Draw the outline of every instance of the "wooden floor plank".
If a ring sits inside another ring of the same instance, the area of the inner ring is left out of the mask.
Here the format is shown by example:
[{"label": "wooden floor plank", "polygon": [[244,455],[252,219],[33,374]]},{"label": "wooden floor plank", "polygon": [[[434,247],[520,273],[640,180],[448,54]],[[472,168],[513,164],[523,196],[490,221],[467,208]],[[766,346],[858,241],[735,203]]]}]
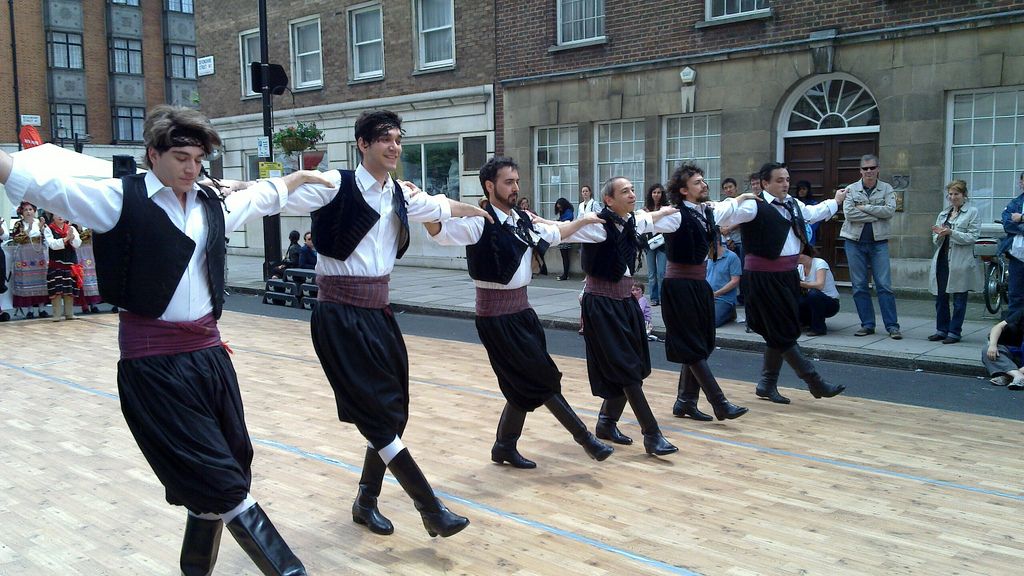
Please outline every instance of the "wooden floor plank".
[{"label": "wooden floor plank", "polygon": [[[1022,463],[1019,444],[1024,428],[1020,422],[844,397],[818,401],[794,389],[792,406],[753,401],[751,382],[721,381],[730,398],[752,409],[742,420],[700,425],[670,416],[678,374],[656,370],[644,387],[666,434],[682,450],[662,460],[645,455],[637,423],[628,408],[620,427],[637,441],[602,463],[592,461],[543,407],[529,415],[519,450],[539,463],[536,470],[514,470],[488,461],[497,417],[504,403],[480,345],[409,336],[412,414],[404,440],[450,508],[471,518],[470,528],[451,539],[429,539],[408,497],[389,476],[380,499],[381,510],[397,525],[394,536],[378,537],[351,523],[350,508],[366,443],[350,425],[339,424],[332,394],[313,351],[305,322],[226,313],[220,327],[233,349],[255,451],[253,492],[312,574],[514,574],[518,575],[669,574],[1014,574],[1024,558]],[[17,330],[17,348],[41,352],[0,358],[0,497],[0,574],[174,574],[185,511],[169,506],[124,423],[116,397],[116,316],[94,316],[72,323],[26,323]],[[592,428],[600,402],[590,394],[584,360],[558,356],[565,396]],[[256,574],[254,566],[225,533],[217,574]],[[5,331],[0,346],[12,350],[14,331]]]}]

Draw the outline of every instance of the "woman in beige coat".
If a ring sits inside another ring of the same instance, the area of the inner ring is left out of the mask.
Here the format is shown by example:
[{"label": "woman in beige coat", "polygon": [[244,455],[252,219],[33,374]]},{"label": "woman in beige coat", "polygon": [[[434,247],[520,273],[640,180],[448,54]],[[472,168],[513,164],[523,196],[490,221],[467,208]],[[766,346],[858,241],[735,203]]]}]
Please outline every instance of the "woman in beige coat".
[{"label": "woman in beige coat", "polygon": [[[936,298],[936,333],[928,337],[928,341],[940,341],[944,344],[959,343],[967,306],[968,291],[978,290],[981,284],[981,271],[973,252],[974,245],[980,234],[980,223],[977,209],[966,205],[968,194],[966,183],[962,180],[955,180],[945,187],[949,205],[940,212],[932,229],[932,239],[936,249],[931,262],[930,291]],[[949,303],[950,294],[953,301],[951,317]]]}]

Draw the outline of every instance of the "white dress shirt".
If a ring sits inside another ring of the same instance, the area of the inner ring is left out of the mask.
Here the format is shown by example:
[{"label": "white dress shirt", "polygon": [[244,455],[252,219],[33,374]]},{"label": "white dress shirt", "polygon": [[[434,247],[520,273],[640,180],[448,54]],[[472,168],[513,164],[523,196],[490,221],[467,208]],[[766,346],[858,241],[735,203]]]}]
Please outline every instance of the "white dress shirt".
[{"label": "white dress shirt", "polygon": [[[734,198],[727,198],[721,201],[712,203],[714,221],[712,224],[718,225],[723,220],[732,216],[735,212],[738,205]],[[671,233],[677,231],[681,224],[681,213],[674,213],[662,218],[657,222],[653,224],[655,233]],[[704,216],[704,210],[702,205],[695,204],[688,201],[684,201],[684,207],[699,212],[701,216]],[[751,200],[749,204],[755,204]]]},{"label": "white dress shirt", "polygon": [[[124,200],[121,179],[89,180],[62,175],[50,164],[46,155],[21,153],[13,156],[14,162],[12,172],[6,186],[8,197],[16,205],[25,200],[99,233],[110,232],[119,220]],[[192,321],[212,312],[213,308],[207,269],[206,244],[208,229],[202,205],[197,197],[199,188],[195,185],[187,194],[184,208],[172,189],[163,185],[152,172],[147,172],[144,180],[148,196],[165,212],[172,223],[196,244],[188,265],[160,319],[173,322]],[[248,220],[277,213],[282,209],[289,194],[282,179],[263,180],[247,189],[233,193],[225,199],[225,234],[237,230]]]},{"label": "white dress shirt", "polygon": [[[813,223],[826,220],[837,212],[838,206],[834,199],[829,199],[814,205],[807,205],[787,194],[783,201],[793,200],[800,209],[806,223]],[[743,202],[737,206],[732,214],[718,221],[719,225],[724,226],[740,224],[752,221],[757,216],[757,202]],[[798,255],[802,248],[800,240],[790,227],[788,235],[779,257]],[[762,198],[771,205],[787,220],[791,219],[790,213],[783,205],[771,204],[776,198],[766,191],[762,191]]]},{"label": "white dress shirt", "polygon": [[[430,238],[441,246],[463,246],[476,244],[482,236],[485,220],[481,217],[468,217],[466,218],[453,218],[443,224],[440,232]],[[475,285],[481,288],[507,290],[517,289],[528,285],[532,279],[532,270],[531,263],[534,249],[528,246],[520,261],[519,266],[508,284],[503,284],[474,280]],[[548,242],[552,248],[558,245],[561,240],[561,231],[557,226],[535,223],[534,227],[542,239]],[[498,224],[507,222],[513,226],[518,225],[519,215],[514,211],[510,214],[504,212],[492,205]],[[516,241],[526,244],[523,240],[516,236]]]},{"label": "white dress shirt", "polygon": [[[61,250],[66,247],[64,238],[56,238],[49,227],[44,228],[44,241],[48,248],[52,250]],[[71,240],[70,244],[72,248],[77,248],[81,246],[81,239],[76,229],[69,224],[68,229],[68,236]]]},{"label": "white dress shirt", "polygon": [[[394,267],[398,250],[398,237],[401,226],[394,204],[393,197],[395,183],[389,174],[383,186],[361,165],[355,170],[355,180],[358,188],[367,204],[379,213],[380,217],[346,260],[340,260],[318,253],[315,271],[319,275],[379,277],[390,274]],[[285,210],[291,213],[310,213],[330,203],[338,193],[341,175],[336,169],[322,175],[333,183],[333,187],[310,184],[299,186],[289,197]],[[410,190],[402,187],[407,204],[407,214],[410,222],[432,222],[448,220],[451,216],[451,208],[447,197],[440,194],[432,196],[422,192],[412,195]]]},{"label": "white dress shirt", "polygon": [[[603,242],[608,238],[603,223],[597,223],[584,226],[570,236],[562,240],[562,242],[567,242],[590,243],[594,244]],[[635,218],[636,234],[642,234],[649,233],[654,231],[654,224],[651,215],[645,211],[641,210],[633,214]],[[627,264],[624,274],[627,277],[632,275]],[[621,232],[623,228],[620,224],[615,224],[616,228]],[[628,220],[628,215],[622,219]]]}]

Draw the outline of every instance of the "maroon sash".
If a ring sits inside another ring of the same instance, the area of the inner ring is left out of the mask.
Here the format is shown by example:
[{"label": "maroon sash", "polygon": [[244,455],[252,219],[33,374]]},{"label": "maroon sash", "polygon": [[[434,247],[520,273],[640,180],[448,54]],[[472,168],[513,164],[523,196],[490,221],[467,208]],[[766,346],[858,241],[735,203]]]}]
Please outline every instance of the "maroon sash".
[{"label": "maroon sash", "polygon": [[146,317],[123,310],[119,314],[119,344],[122,360],[162,355],[185,353],[222,345],[219,329],[212,313],[206,315],[194,321],[180,322],[170,322]]}]

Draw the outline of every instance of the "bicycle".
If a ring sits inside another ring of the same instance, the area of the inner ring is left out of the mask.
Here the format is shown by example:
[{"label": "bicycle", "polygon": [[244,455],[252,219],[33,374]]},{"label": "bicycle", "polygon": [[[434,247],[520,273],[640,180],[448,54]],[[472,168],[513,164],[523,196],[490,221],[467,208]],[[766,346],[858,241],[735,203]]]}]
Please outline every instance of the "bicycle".
[{"label": "bicycle", "polygon": [[992,314],[998,314],[1003,302],[1008,302],[1009,264],[1005,252],[1000,253],[998,249],[1000,239],[989,237],[981,237],[975,242],[974,251],[975,256],[981,259],[984,264],[984,276],[983,293],[986,310]]}]

